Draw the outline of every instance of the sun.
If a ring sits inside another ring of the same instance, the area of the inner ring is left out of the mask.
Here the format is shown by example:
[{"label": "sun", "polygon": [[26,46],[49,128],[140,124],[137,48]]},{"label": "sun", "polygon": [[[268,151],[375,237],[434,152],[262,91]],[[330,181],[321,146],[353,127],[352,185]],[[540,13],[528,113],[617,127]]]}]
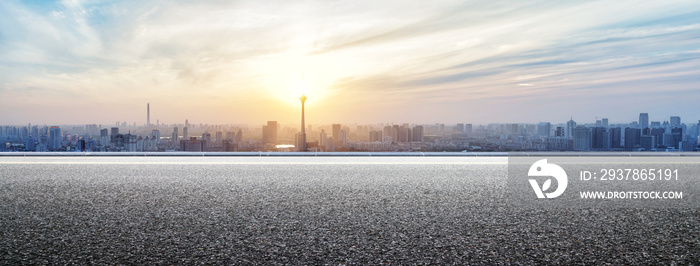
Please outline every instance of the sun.
[{"label": "sun", "polygon": [[336,78],[337,74],[328,70],[330,65],[329,62],[322,62],[305,57],[290,56],[286,57],[278,58],[272,63],[268,65],[267,74],[264,85],[271,96],[282,102],[296,106],[300,104],[299,97],[303,94],[308,97],[307,103],[312,104],[327,97],[328,89]]},{"label": "sun", "polygon": [[307,96],[311,102],[325,98],[324,91],[324,87],[328,85],[322,83],[315,79],[311,78],[305,73],[299,72],[295,73],[289,73],[285,75],[279,75],[272,81],[267,84],[267,88],[274,97],[283,102],[295,105],[299,105],[299,98],[302,94]]}]

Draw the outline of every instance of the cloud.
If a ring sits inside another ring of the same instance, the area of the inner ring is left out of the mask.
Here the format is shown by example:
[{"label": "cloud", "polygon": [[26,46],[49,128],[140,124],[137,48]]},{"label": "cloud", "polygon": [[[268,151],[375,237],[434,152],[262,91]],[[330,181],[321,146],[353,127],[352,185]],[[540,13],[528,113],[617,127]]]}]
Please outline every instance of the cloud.
[{"label": "cloud", "polygon": [[[384,107],[401,109],[406,120],[428,116],[419,112],[434,110],[435,120],[514,121],[515,115],[497,109],[508,103],[509,108],[523,108],[516,116],[556,120],[554,108],[576,108],[607,103],[611,114],[643,108],[640,103],[660,111],[668,105],[655,105],[655,100],[668,91],[683,93],[699,85],[700,7],[692,1],[647,1],[643,4],[628,1],[550,2],[439,1],[408,3],[404,1],[300,2],[279,1],[143,2],[63,1],[40,5],[16,1],[1,1],[0,9],[0,97],[14,103],[30,99],[33,106],[11,103],[0,108],[0,123],[18,123],[9,110],[27,112],[27,119],[50,121],[76,117],[80,114],[61,107],[93,102],[115,107],[103,118],[109,121],[141,116],[122,112],[128,102],[162,101],[161,107],[172,109],[187,105],[189,114],[211,122],[228,119],[223,113],[261,113],[237,118],[252,123],[276,114],[262,108],[267,104],[283,104],[274,110],[292,110],[295,102],[280,99],[280,89],[304,71],[324,94],[309,99],[335,101],[325,112],[351,118],[353,109],[372,109],[376,115],[359,114],[352,120],[372,122],[397,119],[401,113],[382,116]],[[576,103],[561,106],[526,108],[558,99]],[[618,102],[620,95],[630,95],[643,90],[633,103]],[[183,121],[180,113],[162,116],[163,121]],[[491,116],[462,117],[461,113],[483,113]],[[693,104],[689,99],[679,99],[678,105]],[[42,111],[45,106],[55,107],[51,112]],[[415,108],[417,98],[425,107]]]}]

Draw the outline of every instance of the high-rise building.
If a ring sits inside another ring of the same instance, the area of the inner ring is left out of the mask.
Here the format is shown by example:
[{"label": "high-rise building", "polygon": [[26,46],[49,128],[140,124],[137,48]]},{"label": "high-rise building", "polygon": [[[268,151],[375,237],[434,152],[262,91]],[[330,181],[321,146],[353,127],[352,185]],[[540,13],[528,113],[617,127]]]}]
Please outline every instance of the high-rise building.
[{"label": "high-rise building", "polygon": [[188,128],[187,126],[183,128],[183,138],[181,139],[186,140],[190,139],[189,138],[188,133]]},{"label": "high-rise building", "polygon": [[591,131],[589,128],[582,126],[578,126],[573,129],[573,142],[574,150],[581,151],[588,151],[591,149],[592,141]]},{"label": "high-rise building", "polygon": [[[26,138],[25,143],[25,151],[34,151],[35,149],[35,142],[36,142],[35,138],[30,136],[31,137]],[[3,143],[4,145],[4,142]]]},{"label": "high-rise building", "polygon": [[56,151],[62,148],[62,131],[60,127],[56,126],[53,126],[49,128],[49,150],[54,151]]},{"label": "high-rise building", "polygon": [[555,131],[555,135],[553,136],[558,137],[565,137],[565,131],[563,127],[556,127]]},{"label": "high-rise building", "polygon": [[223,140],[222,150],[227,152],[231,152],[239,150],[238,149],[238,143],[234,142],[233,139],[227,139]]},{"label": "high-rise building", "polygon": [[331,137],[327,139],[324,146],[324,150],[327,151],[335,151],[335,140]]},{"label": "high-rise building", "polygon": [[683,129],[679,127],[676,127],[671,129],[671,133],[673,141],[672,146],[679,150],[680,147],[680,143],[683,139],[683,132],[682,134]]},{"label": "high-rise building", "polygon": [[30,135],[34,137],[35,139],[39,137],[39,131],[38,126],[34,125],[31,129]]},{"label": "high-rise building", "polygon": [[157,129],[153,129],[151,133],[151,138],[154,143],[155,141],[155,144],[160,144],[161,135],[159,130]]},{"label": "high-rise building", "polygon": [[100,145],[105,147],[109,145],[110,140],[109,133],[108,129],[105,128],[100,130]]},{"label": "high-rise building", "polygon": [[147,103],[147,126],[151,127],[149,126],[151,126],[150,119],[150,103]]},{"label": "high-rise building", "polygon": [[211,134],[208,132],[204,132],[202,135],[201,140],[204,141],[207,146],[209,146],[211,143]]},{"label": "high-rise building", "polygon": [[319,142],[319,146],[323,148],[325,148],[326,143],[327,145],[328,138],[327,140],[327,135],[325,131],[325,130],[322,129],[320,135]]},{"label": "high-rise building", "polygon": [[341,124],[332,124],[332,136],[334,140],[339,140],[339,133],[341,129]]},{"label": "high-rise building", "polygon": [[608,126],[609,128],[609,122],[608,118],[602,118],[602,126],[607,128]]},{"label": "high-rise building", "polygon": [[609,128],[609,136],[610,148],[615,149],[623,148],[622,147],[622,138],[621,140],[622,135],[621,132],[622,132],[620,127],[616,127],[614,128]]},{"label": "high-rise building", "polygon": [[673,127],[680,127],[681,125],[681,118],[678,116],[671,116],[670,119],[670,126]]},{"label": "high-rise building", "polygon": [[369,141],[372,142],[382,142],[383,138],[382,133],[382,131],[376,130],[377,131],[373,130],[369,132]]},{"label": "high-rise building", "polygon": [[171,140],[173,144],[178,144],[179,142],[178,143],[179,132],[178,127],[174,127],[172,134]]},{"label": "high-rise building", "polygon": [[221,131],[217,131],[216,134],[216,145],[221,146],[223,145],[223,135]]},{"label": "high-rise building", "polygon": [[573,132],[576,127],[576,122],[571,118],[566,124],[566,128],[565,135],[567,138],[573,138]]},{"label": "high-rise building", "polygon": [[473,133],[472,132],[472,124],[465,124],[465,128],[464,133],[469,134]]},{"label": "high-rise building", "polygon": [[656,136],[650,135],[641,135],[640,138],[640,146],[645,150],[649,151],[657,148],[656,144],[657,144]]},{"label": "high-rise building", "polygon": [[340,143],[342,147],[346,147],[347,145],[347,131],[345,130],[340,130],[339,134],[339,138],[340,138],[338,142]]},{"label": "high-rise building", "polygon": [[655,136],[655,138],[657,142],[655,146],[657,147],[663,145],[663,141],[665,130],[664,128],[658,127],[656,128],[652,128],[650,131],[649,135]]},{"label": "high-rise building", "polygon": [[667,148],[675,148],[674,142],[674,138],[672,134],[673,133],[667,132],[663,134],[663,142],[662,140],[663,146],[665,146]]},{"label": "high-rise building", "polygon": [[262,132],[263,136],[262,135],[262,140],[264,144],[271,144],[276,145],[277,143],[277,137],[278,135],[277,130],[278,128],[277,121],[269,121],[268,120],[267,125],[263,126]]},{"label": "high-rise building", "polygon": [[242,131],[243,130],[239,129],[236,134],[236,140],[237,144],[238,142],[242,142],[243,138]]},{"label": "high-rise building", "polygon": [[391,126],[385,126],[383,130],[383,141],[387,141],[392,142],[396,141],[393,135],[395,135],[393,132],[394,128]]},{"label": "high-rise building", "polygon": [[538,125],[538,135],[541,136],[547,137],[550,136],[551,126],[552,125],[548,122],[540,122]]},{"label": "high-rise building", "polygon": [[624,140],[625,146],[624,144],[625,149],[630,150],[632,150],[640,146],[640,143],[641,129],[637,128],[633,128],[627,127],[629,128],[625,128],[625,131],[624,136],[625,136]]},{"label": "high-rise building", "polygon": [[464,124],[460,123],[458,123],[457,125],[456,123],[455,130],[456,131],[460,133],[464,132]]},{"label": "high-rise building", "polygon": [[424,136],[424,130],[423,126],[417,125],[418,126],[414,126],[412,130],[412,141],[415,142],[423,142]]},{"label": "high-rise building", "polygon": [[409,142],[412,140],[411,135],[411,128],[410,128],[406,126],[400,126],[398,132],[399,132],[397,137],[399,142]]},{"label": "high-rise building", "polygon": [[639,126],[641,129],[650,127],[649,126],[649,118],[648,113],[640,113],[639,118]]},{"label": "high-rise building", "polygon": [[137,135],[127,134],[125,135],[124,136],[124,150],[129,152],[133,152],[137,151]]},{"label": "high-rise building", "polygon": [[180,151],[197,152],[202,152],[207,150],[207,142],[204,140],[198,140],[197,141],[195,137],[192,137],[192,138],[188,140],[184,139],[180,141]]},{"label": "high-rise building", "polygon": [[609,150],[610,148],[609,140],[609,136],[607,132],[607,128],[603,127],[601,122],[601,127],[595,127],[591,129],[591,148],[594,150],[598,150],[600,151],[605,150]]}]

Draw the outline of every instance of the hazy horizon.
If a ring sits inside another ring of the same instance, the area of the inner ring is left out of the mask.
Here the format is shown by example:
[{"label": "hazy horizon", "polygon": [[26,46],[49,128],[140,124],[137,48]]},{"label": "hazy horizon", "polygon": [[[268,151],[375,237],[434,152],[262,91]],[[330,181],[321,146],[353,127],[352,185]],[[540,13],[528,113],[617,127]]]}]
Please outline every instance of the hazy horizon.
[{"label": "hazy horizon", "polygon": [[146,124],[146,102],[151,104],[151,123],[175,123],[236,124],[261,125],[269,120],[292,124],[300,120],[299,94],[306,92],[306,124],[437,123],[563,123],[571,117],[582,124],[608,117],[611,124],[635,122],[642,111],[650,114],[649,121],[666,121],[671,116],[680,116],[685,124],[700,120],[697,98],[700,87],[700,5],[695,1],[600,1],[579,3],[542,1],[529,2],[439,1],[408,3],[402,1],[302,2],[274,1],[211,2],[67,1],[0,1],[0,6],[0,91],[0,124],[113,124],[117,121]]}]

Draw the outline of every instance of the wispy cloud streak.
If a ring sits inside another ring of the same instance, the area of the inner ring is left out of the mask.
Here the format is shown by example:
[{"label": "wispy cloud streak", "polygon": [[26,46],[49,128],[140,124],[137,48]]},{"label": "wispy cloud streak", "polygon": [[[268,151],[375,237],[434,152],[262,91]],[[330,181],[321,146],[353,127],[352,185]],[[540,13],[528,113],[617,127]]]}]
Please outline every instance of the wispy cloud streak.
[{"label": "wispy cloud streak", "polygon": [[[15,1],[0,1],[0,96],[5,102],[0,108],[0,123],[57,121],[61,123],[139,119],[141,102],[158,101],[157,106],[176,111],[161,115],[164,121],[178,122],[186,117],[209,122],[228,120],[253,123],[273,118],[293,121],[293,101],[283,100],[279,89],[303,71],[315,78],[318,102],[309,101],[311,109],[316,108],[318,122],[347,121],[467,122],[561,120],[562,109],[568,115],[605,115],[612,119],[631,120],[637,112],[656,112],[660,116],[679,115],[698,120],[696,113],[677,113],[678,106],[693,105],[700,85],[700,7],[695,1],[619,1],[567,2],[435,1],[410,3],[403,1],[360,1],[340,2],[318,1],[220,1],[202,2],[180,1],[122,1],[114,2],[68,0],[38,4]],[[105,114],[84,114],[83,110],[94,105],[106,107]],[[674,102],[661,100],[672,94],[680,97]],[[230,118],[229,113],[249,115]]]}]

